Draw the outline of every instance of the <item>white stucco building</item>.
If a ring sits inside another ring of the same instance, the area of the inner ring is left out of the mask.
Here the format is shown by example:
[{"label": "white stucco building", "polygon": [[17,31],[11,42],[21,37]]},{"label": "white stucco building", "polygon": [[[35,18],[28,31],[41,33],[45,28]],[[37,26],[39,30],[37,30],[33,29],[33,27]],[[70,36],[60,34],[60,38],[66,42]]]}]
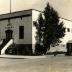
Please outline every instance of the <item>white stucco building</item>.
[{"label": "white stucco building", "polygon": [[62,39],[61,37],[61,41],[63,42],[59,43],[61,44],[55,47],[51,47],[50,51],[52,52],[55,51],[62,51],[66,52],[67,51],[66,44],[70,41],[72,41],[72,21],[62,18],[60,18],[60,21],[63,21],[64,27],[66,28],[65,35]]},{"label": "white stucco building", "polygon": [[[35,39],[36,33],[36,29],[34,25],[33,24],[34,21],[37,21],[40,11],[34,10],[35,9],[31,9],[22,11],[16,12],[14,12],[10,14],[11,13],[7,14],[0,15],[0,42],[1,40],[0,45],[1,54],[5,54],[5,51],[7,51],[7,49],[14,48],[12,49],[16,48],[16,51],[15,49],[14,54],[17,54],[15,53],[23,55],[26,54],[32,54],[32,52],[34,52],[36,40]],[[72,22],[64,19],[59,19],[64,22],[64,26],[66,27],[66,34],[65,36],[62,40],[62,42],[59,47],[55,48],[53,48],[51,47],[50,51],[61,50],[66,51],[66,43],[70,40],[72,40]],[[15,44],[15,47],[12,45]],[[10,50],[9,52],[11,52]]]}]

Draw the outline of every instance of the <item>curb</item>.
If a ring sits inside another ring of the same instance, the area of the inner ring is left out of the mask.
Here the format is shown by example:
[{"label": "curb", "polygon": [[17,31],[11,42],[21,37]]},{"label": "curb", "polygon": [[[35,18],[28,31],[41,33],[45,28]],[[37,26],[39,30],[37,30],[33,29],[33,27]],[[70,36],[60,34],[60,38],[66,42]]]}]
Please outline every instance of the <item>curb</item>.
[{"label": "curb", "polygon": [[20,56],[16,55],[0,55],[0,58],[4,58],[15,59],[37,59],[42,58],[46,58],[46,56],[22,56],[18,55]]}]

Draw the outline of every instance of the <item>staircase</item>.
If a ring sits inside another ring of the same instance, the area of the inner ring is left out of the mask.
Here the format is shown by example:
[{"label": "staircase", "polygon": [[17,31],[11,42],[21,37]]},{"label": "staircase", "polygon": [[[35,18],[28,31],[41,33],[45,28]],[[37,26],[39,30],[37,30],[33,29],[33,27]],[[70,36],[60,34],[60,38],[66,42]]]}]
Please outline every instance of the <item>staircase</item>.
[{"label": "staircase", "polygon": [[3,41],[1,45],[0,46],[0,54],[3,54],[1,55],[5,54],[6,49],[11,45],[13,44],[13,39],[8,40],[4,39],[3,40]]}]

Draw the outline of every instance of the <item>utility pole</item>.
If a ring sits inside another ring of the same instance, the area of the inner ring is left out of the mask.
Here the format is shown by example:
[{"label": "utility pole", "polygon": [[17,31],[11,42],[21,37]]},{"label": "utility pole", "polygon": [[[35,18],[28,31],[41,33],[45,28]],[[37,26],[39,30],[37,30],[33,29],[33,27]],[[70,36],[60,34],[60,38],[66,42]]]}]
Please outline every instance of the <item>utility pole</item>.
[{"label": "utility pole", "polygon": [[10,1],[10,14],[11,12],[11,0]]},{"label": "utility pole", "polygon": [[[12,27],[12,25],[10,21],[10,17],[9,16],[7,27],[7,29],[11,29]],[[8,10],[10,11],[9,14],[11,14],[11,0],[9,2],[10,9]]]}]

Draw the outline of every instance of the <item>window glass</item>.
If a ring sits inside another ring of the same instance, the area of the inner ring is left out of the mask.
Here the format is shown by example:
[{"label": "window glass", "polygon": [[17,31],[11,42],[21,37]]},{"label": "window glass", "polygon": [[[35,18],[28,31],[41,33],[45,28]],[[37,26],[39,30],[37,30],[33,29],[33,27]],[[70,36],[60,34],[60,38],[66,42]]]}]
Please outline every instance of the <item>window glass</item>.
[{"label": "window glass", "polygon": [[67,28],[67,31],[70,32],[70,30],[71,29]]},{"label": "window glass", "polygon": [[19,26],[19,39],[23,39],[24,37],[24,26]]}]

